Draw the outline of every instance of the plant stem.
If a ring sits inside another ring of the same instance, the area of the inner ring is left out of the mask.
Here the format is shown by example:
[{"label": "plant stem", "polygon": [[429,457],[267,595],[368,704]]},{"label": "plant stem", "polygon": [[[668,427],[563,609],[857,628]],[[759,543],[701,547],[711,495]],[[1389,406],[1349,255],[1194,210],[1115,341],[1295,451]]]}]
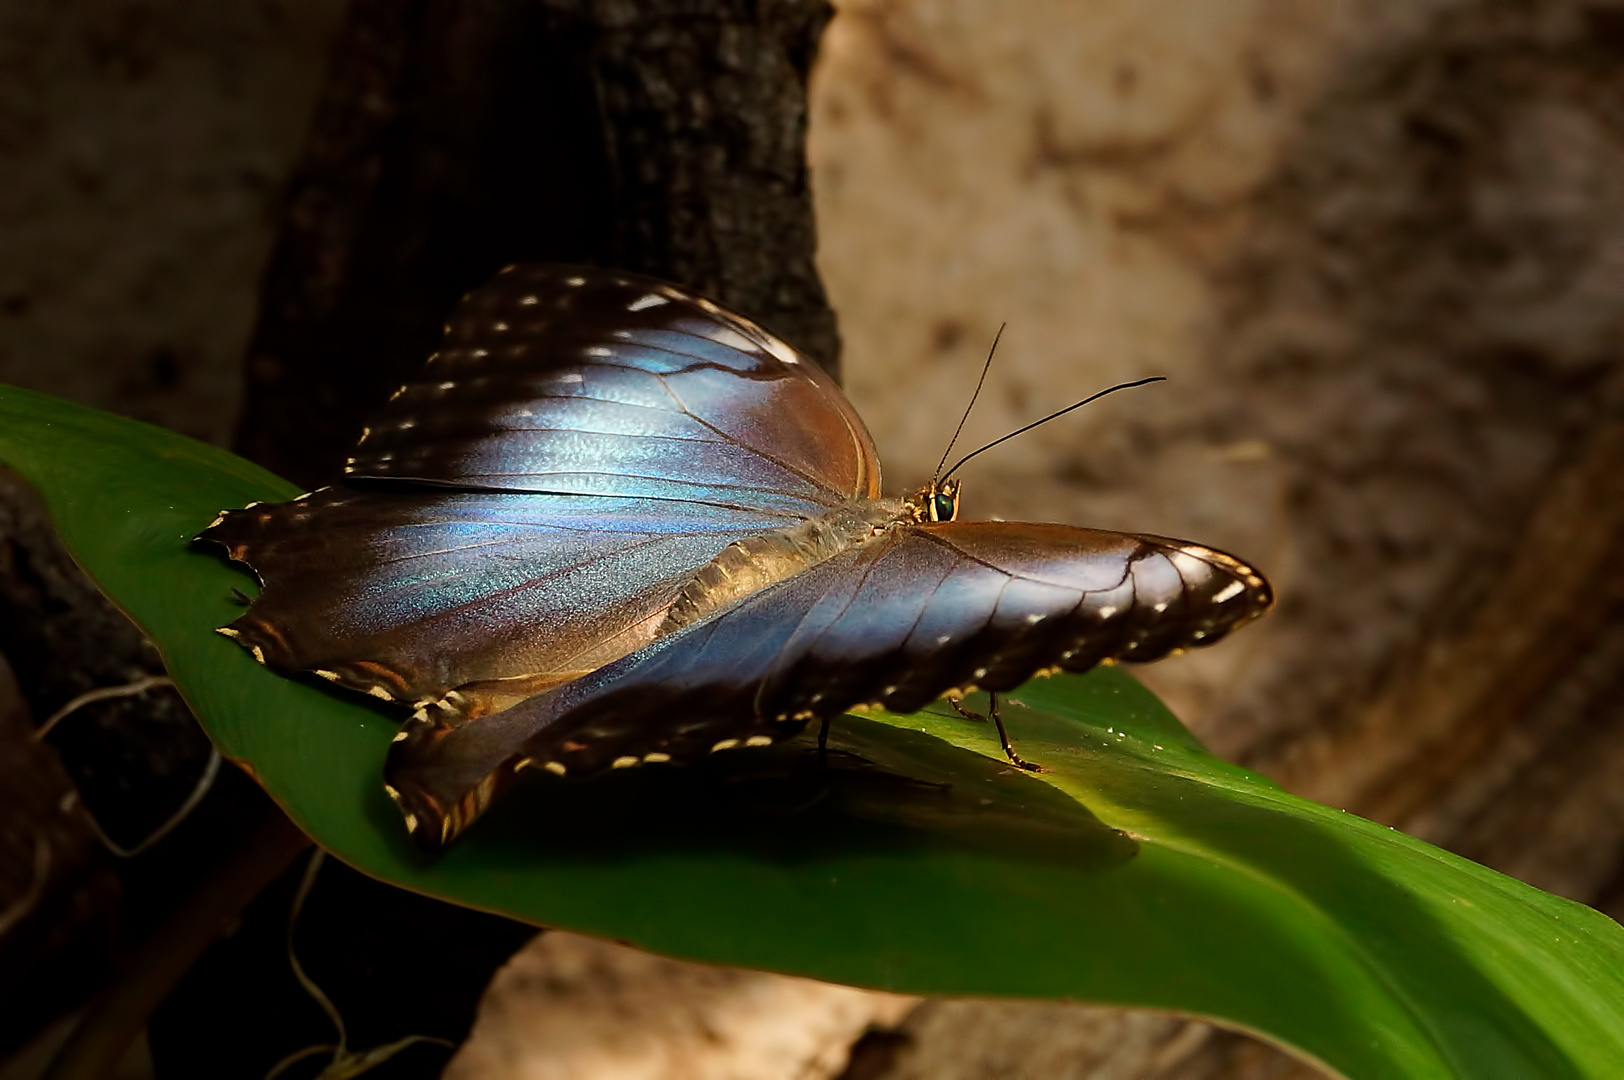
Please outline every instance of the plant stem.
[{"label": "plant stem", "polygon": [[114,981],[104,990],[56,1056],[42,1080],[100,1080],[111,1073],[154,1011],[202,954],[228,928],[252,900],[311,842],[280,810],[271,808],[265,817],[200,885],[191,893],[135,951]]}]

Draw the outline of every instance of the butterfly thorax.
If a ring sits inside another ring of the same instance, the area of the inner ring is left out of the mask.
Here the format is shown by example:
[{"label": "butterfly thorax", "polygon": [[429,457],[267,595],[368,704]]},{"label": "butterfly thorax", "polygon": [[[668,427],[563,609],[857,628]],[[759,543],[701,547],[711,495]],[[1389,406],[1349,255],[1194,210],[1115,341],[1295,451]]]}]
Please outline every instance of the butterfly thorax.
[{"label": "butterfly thorax", "polygon": [[854,499],[792,528],[733,542],[693,576],[667,611],[656,638],[693,623],[765,587],[788,578],[817,563],[873,540],[899,527],[956,518],[959,481],[933,482],[901,499]]}]

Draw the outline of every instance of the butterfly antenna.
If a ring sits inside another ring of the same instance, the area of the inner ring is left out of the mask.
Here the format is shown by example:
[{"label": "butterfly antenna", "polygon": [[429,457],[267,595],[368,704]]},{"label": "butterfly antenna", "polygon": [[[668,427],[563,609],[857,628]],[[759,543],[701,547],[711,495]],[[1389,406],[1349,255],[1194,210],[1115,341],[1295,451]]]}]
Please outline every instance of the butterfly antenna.
[{"label": "butterfly antenna", "polygon": [[970,459],[1006,441],[1075,410],[1102,397],[1117,391],[1133,388],[1160,381],[1167,381],[1165,376],[1154,376],[1112,386],[1045,417],[1024,426],[985,445],[962,458],[942,475],[939,482],[944,482]]},{"label": "butterfly antenna", "polygon": [[1008,322],[1001,324],[992,344],[975,390],[953,435],[948,444],[933,476],[932,487],[936,485],[941,477],[941,472],[965,424],[982,389],[1002,334]]}]

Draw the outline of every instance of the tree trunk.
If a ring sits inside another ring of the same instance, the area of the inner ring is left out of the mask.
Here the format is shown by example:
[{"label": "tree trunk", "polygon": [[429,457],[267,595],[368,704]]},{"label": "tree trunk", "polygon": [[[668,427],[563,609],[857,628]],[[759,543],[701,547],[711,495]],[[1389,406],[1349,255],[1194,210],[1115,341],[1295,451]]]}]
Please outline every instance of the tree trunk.
[{"label": "tree trunk", "polygon": [[337,48],[303,161],[294,178],[250,353],[238,450],[305,485],[334,479],[367,418],[435,349],[446,317],[460,296],[514,261],[538,260],[585,263],[645,272],[696,288],[785,336],[834,371],[838,364],[838,334],[813,263],[814,231],[804,151],[808,70],[830,10],[825,0],[664,0],[660,2],[357,0]]}]

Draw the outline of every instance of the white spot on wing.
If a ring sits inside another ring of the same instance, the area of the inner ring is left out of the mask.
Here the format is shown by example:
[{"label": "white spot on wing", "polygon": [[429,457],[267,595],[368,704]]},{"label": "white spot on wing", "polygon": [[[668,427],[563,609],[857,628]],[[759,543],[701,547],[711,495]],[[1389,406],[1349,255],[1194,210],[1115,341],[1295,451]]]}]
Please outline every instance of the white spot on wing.
[{"label": "white spot on wing", "polygon": [[585,284],[585,277],[575,276],[566,279],[565,284],[572,287],[578,287]]},{"label": "white spot on wing", "polygon": [[544,769],[556,775],[563,776],[567,771],[564,765],[556,761],[548,761],[543,766]]},{"label": "white spot on wing", "polygon": [[1213,597],[1213,603],[1223,603],[1239,595],[1245,591],[1245,587],[1240,581],[1233,581]]},{"label": "white spot on wing", "polygon": [[1212,576],[1212,568],[1210,563],[1201,558],[1190,549],[1181,549],[1167,556],[1181,576],[1188,583],[1205,581]]},{"label": "white spot on wing", "polygon": [[521,305],[527,306],[531,306],[535,305],[539,302],[537,297],[533,295],[529,295],[524,297],[519,301]]},{"label": "white spot on wing", "polygon": [[625,756],[617,757],[612,763],[611,767],[617,769],[635,766],[640,763],[640,759],[634,756],[627,755]]},{"label": "white spot on wing", "polygon": [[770,745],[773,741],[772,736],[760,735],[748,737],[745,741],[745,745],[749,747],[760,747]]},{"label": "white spot on wing", "polygon": [[757,352],[759,347],[757,343],[744,335],[725,326],[714,326],[709,329],[705,336],[717,343],[745,353],[752,353]]},{"label": "white spot on wing", "polygon": [[788,345],[775,337],[767,335],[764,342],[765,347],[768,352],[785,364],[794,365],[799,364],[799,359]]},{"label": "white spot on wing", "polygon": [[739,740],[731,738],[719,741],[711,747],[712,752],[728,750],[739,746]]},{"label": "white spot on wing", "polygon": [[628,311],[637,312],[671,303],[668,298],[657,294],[651,293],[640,298],[628,305]]}]

